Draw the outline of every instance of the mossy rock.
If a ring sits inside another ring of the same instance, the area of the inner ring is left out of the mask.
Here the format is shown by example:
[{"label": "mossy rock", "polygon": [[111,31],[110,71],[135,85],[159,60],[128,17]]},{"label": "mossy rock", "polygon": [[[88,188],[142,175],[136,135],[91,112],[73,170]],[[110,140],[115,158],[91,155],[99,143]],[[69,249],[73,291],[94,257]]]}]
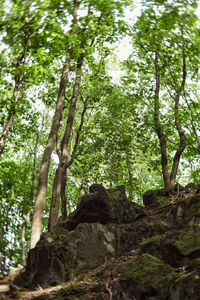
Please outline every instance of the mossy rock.
[{"label": "mossy rock", "polygon": [[192,300],[190,299],[199,300],[200,298],[200,276],[199,278],[197,271],[193,271],[188,273],[186,272],[182,272],[175,280],[171,281],[169,289],[170,293],[170,295],[169,299],[178,300]]},{"label": "mossy rock", "polygon": [[200,219],[200,193],[196,194],[195,196],[191,197],[190,202],[191,207],[190,208],[189,210],[190,214],[190,218],[195,217],[199,217],[199,221]]},{"label": "mossy rock", "polygon": [[143,202],[145,207],[154,207],[159,206],[164,203],[168,202],[170,200],[170,196],[168,192],[166,190],[162,189],[158,190],[150,190],[145,192],[143,196]]},{"label": "mossy rock", "polygon": [[192,257],[194,258],[200,256],[200,238],[199,233],[194,233],[189,231],[171,230],[161,235],[157,235],[151,238],[147,239],[140,244],[140,247],[143,252],[149,253],[155,256],[169,264],[175,267],[179,267],[184,264],[187,264],[188,260]]},{"label": "mossy rock", "polygon": [[190,261],[186,269],[186,270],[190,272],[196,270],[200,273],[200,257],[199,257],[195,259],[191,261]]},{"label": "mossy rock", "polygon": [[123,273],[121,279],[123,281],[129,280],[129,279],[133,280],[139,284],[142,285],[150,284],[153,280],[155,284],[159,281],[161,276],[163,275],[164,276],[170,272],[172,272],[173,268],[167,264],[163,263],[162,261],[155,257],[147,253],[137,257],[137,258],[134,262],[128,265],[124,268]]},{"label": "mossy rock", "polygon": [[[173,268],[169,265],[163,262],[157,258],[147,253],[140,256],[138,256],[132,263],[125,266],[120,280],[122,288],[128,299],[133,299],[129,297],[135,297],[135,299],[146,299],[145,296],[161,296],[170,292],[168,290],[170,282],[173,278]],[[160,299],[166,299],[161,297]]]},{"label": "mossy rock", "polygon": [[195,233],[191,232],[180,231],[180,234],[178,238],[175,243],[176,246],[182,255],[187,256],[193,253],[194,252],[198,251],[200,255],[200,238],[199,233]]}]

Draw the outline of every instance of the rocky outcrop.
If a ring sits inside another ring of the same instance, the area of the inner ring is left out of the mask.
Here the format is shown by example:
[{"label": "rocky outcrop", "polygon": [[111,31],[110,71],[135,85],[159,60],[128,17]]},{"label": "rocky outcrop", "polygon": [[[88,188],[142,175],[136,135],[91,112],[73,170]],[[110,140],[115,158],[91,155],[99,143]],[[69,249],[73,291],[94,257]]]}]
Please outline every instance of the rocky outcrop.
[{"label": "rocky outcrop", "polygon": [[[161,191],[150,191],[144,195],[145,208],[126,200],[124,188],[120,187],[112,190],[96,187],[87,195],[82,198],[75,212],[66,220],[57,224],[51,233],[43,234],[35,249],[30,250],[26,271],[20,278],[28,287],[38,285],[44,287],[68,281],[67,287],[60,287],[59,291],[37,299],[104,299],[123,300],[130,299],[143,300],[147,299],[178,300],[200,299],[200,193],[199,185],[189,185],[184,188],[179,188],[172,193],[165,193]],[[102,217],[103,207],[107,209],[106,217]],[[73,282],[69,283],[72,278],[76,278]],[[95,205],[91,206],[94,199]]]},{"label": "rocky outcrop", "polygon": [[111,223],[118,224],[124,224],[131,223],[137,219],[141,218],[143,215],[143,207],[133,202],[128,201],[125,194],[125,186],[119,186],[113,189],[106,190],[102,185],[98,184],[93,184],[90,188],[90,193],[86,195],[81,198],[76,210],[69,216],[69,218],[62,223],[62,227],[63,227],[71,231],[71,230],[75,229],[78,224],[83,223],[91,223],[98,222],[102,224],[107,224]]},{"label": "rocky outcrop", "polygon": [[73,278],[78,274],[88,269],[104,262],[106,259],[115,258],[130,250],[135,243],[134,230],[131,226],[126,228],[120,228],[120,224],[131,223],[139,219],[144,215],[144,209],[135,203],[129,202],[125,195],[125,188],[122,186],[112,189],[107,190],[99,184],[95,184],[90,187],[90,193],[82,197],[75,211],[71,214],[67,220],[62,221],[55,226],[53,231],[49,233],[43,233],[35,248],[30,250],[28,257],[27,266],[23,278],[19,278],[27,288],[38,285],[45,287],[58,284],[69,280]]}]

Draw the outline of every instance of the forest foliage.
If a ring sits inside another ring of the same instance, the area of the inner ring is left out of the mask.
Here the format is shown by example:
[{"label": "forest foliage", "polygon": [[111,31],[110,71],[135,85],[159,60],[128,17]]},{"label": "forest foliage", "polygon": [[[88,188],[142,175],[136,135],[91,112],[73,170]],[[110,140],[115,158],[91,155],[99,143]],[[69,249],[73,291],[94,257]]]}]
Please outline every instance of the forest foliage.
[{"label": "forest foliage", "polygon": [[[59,217],[65,217],[75,208],[79,198],[88,191],[88,187],[93,183],[101,183],[107,188],[119,185],[125,185],[128,199],[140,203],[141,195],[148,189],[163,188],[173,188],[176,183],[184,185],[190,182],[199,183],[200,126],[199,117],[200,109],[199,88],[200,38],[199,19],[196,14],[198,2],[191,0],[178,1],[146,0],[140,2],[140,14],[136,19],[135,14],[137,8],[133,2],[128,0],[113,0],[51,1],[1,0],[0,17],[0,37],[1,41],[0,54],[0,191],[0,271],[5,274],[10,267],[25,263],[31,240],[33,248],[42,231],[50,230]],[[116,46],[128,36],[133,49],[127,59],[122,61],[116,54]],[[120,81],[112,77],[113,70],[121,76]],[[131,11],[131,18],[127,21],[127,16]]]}]

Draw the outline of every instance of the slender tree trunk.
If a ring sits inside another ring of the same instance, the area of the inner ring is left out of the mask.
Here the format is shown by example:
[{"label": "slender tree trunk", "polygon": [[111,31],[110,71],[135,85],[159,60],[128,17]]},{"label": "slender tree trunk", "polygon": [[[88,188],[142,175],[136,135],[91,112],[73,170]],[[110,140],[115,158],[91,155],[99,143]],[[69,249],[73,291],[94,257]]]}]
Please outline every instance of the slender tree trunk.
[{"label": "slender tree trunk", "polygon": [[[69,156],[68,149],[71,136],[72,130],[75,114],[77,101],[78,99],[80,86],[82,75],[82,67],[85,56],[85,53],[81,53],[78,59],[76,75],[74,86],[73,89],[73,93],[70,104],[66,127],[64,136],[61,143],[61,151],[60,155],[61,159],[55,176],[53,189],[49,220],[48,229],[51,230],[54,224],[57,222],[59,210],[59,204],[61,195],[62,185],[62,177],[65,176],[68,167],[69,161]],[[81,42],[81,49],[85,50],[86,38],[83,34],[83,38]],[[82,29],[82,33],[84,34],[87,28],[87,24],[85,24]],[[88,17],[90,14],[91,4],[89,4],[88,9]],[[95,38],[92,38],[90,45],[90,47],[93,45]],[[100,15],[98,21],[100,23],[102,15]],[[65,191],[65,188],[62,189]],[[63,182],[64,185],[64,179]],[[66,180],[65,183],[66,185]]]},{"label": "slender tree trunk", "polygon": [[7,136],[9,131],[14,119],[14,115],[15,117],[14,113],[13,113],[8,116],[4,129],[3,130],[3,131],[0,141],[0,156],[2,155],[4,146],[6,141]]},{"label": "slender tree trunk", "polygon": [[69,59],[67,59],[67,64],[63,68],[62,78],[61,80],[59,93],[56,106],[56,110],[54,116],[52,125],[47,144],[44,152],[40,170],[39,177],[39,181],[37,195],[34,209],[33,214],[30,244],[30,248],[34,248],[36,244],[40,237],[42,230],[42,224],[43,214],[46,198],[47,189],[48,175],[49,168],[51,156],[53,151],[56,139],[62,118],[62,114],[63,110],[65,95],[65,91],[68,79],[69,65]]},{"label": "slender tree trunk", "polygon": [[[43,122],[41,128],[37,135],[36,141],[33,154],[34,156],[33,170],[32,181],[30,196],[29,204],[32,208],[33,203],[35,186],[36,181],[37,163],[37,154],[39,142],[40,138],[47,120],[48,116],[48,111],[43,120]],[[27,226],[30,220],[31,213],[31,209],[30,209],[27,214],[25,218],[25,220],[22,227],[21,240],[22,248],[21,252],[22,256],[22,265],[25,266],[26,262],[26,240],[25,238]]]},{"label": "slender tree trunk", "polygon": [[169,174],[168,162],[167,153],[166,139],[161,126],[160,121],[159,99],[160,81],[159,55],[159,46],[157,45],[155,56],[155,70],[156,78],[155,101],[155,108],[154,117],[156,129],[160,142],[161,156],[162,172],[164,181],[164,185],[166,190],[172,190],[175,186],[177,173],[180,161],[181,156],[185,148],[186,142],[186,137],[182,129],[179,118],[179,105],[181,93],[183,92],[185,86],[186,76],[186,62],[185,58],[184,45],[183,48],[183,52],[182,73],[182,83],[180,87],[175,78],[171,72],[171,76],[174,82],[174,87],[176,91],[176,95],[174,99],[175,103],[174,105],[175,123],[176,130],[178,131],[180,142],[179,146],[174,156],[172,168],[170,175]]},{"label": "slender tree trunk", "polygon": [[[70,65],[71,57],[71,43],[68,46],[68,55],[66,59],[66,62],[63,68],[58,95],[57,101],[56,108],[51,129],[46,147],[44,152],[40,170],[39,179],[38,189],[37,194],[33,215],[31,233],[30,244],[30,248],[34,248],[40,237],[42,230],[42,225],[43,213],[46,200],[47,186],[48,180],[48,176],[50,161],[51,157],[58,134],[58,132],[62,118],[63,109],[65,97],[65,92],[68,80],[69,69]],[[77,21],[77,15],[79,3],[78,1],[74,0],[73,23],[73,27],[71,32],[72,36],[76,31],[76,27]]]},{"label": "slender tree trunk", "polygon": [[[3,130],[0,140],[0,156],[2,155],[4,146],[10,129],[13,123],[15,116],[15,112],[17,108],[18,104],[18,101],[21,97],[18,96],[19,90],[20,81],[18,77],[16,75],[15,78],[15,85],[13,93],[14,105],[9,114],[7,118],[6,123]],[[21,65],[20,64],[20,60],[21,62],[22,58],[19,58],[17,66]]]},{"label": "slender tree trunk", "polygon": [[154,120],[157,134],[159,139],[160,145],[161,155],[161,159],[162,171],[165,189],[168,190],[171,188],[170,182],[170,178],[168,170],[168,166],[167,149],[166,140],[160,121],[160,112],[159,103],[160,83],[160,76],[159,57],[159,47],[157,44],[157,47],[155,55],[155,68],[156,84],[154,100]]},{"label": "slender tree trunk", "polygon": [[[19,87],[21,83],[21,81],[18,75],[15,75],[14,80],[15,83],[13,93],[13,97],[14,103],[12,108],[7,118],[6,123],[3,130],[0,140],[0,157],[1,157],[6,140],[9,133],[9,131],[13,123],[15,116],[15,112],[17,109],[19,100],[25,95],[23,94],[20,98],[19,93]],[[28,45],[29,40],[26,40],[24,47],[23,53],[22,54],[17,60],[15,63],[16,70],[21,64],[25,64],[26,59],[27,55],[27,51]]]},{"label": "slender tree trunk", "polygon": [[128,148],[127,148],[125,152],[126,159],[126,163],[128,172],[129,180],[128,179],[129,185],[129,199],[132,200],[133,200],[133,177],[131,167],[131,163],[129,155]]},{"label": "slender tree trunk", "polygon": [[86,97],[86,101],[85,99],[84,104],[83,110],[81,114],[81,119],[79,127],[77,132],[74,147],[72,152],[71,150],[71,156],[70,160],[67,165],[66,171],[63,175],[62,177],[61,188],[61,194],[62,212],[62,217],[64,220],[67,216],[67,205],[68,205],[67,201],[66,190],[67,174],[67,170],[72,163],[73,163],[75,155],[76,155],[78,144],[79,144],[80,134],[83,126],[85,114],[87,109],[87,101],[89,97]]},{"label": "slender tree trunk", "polygon": [[69,160],[68,148],[70,140],[73,125],[75,114],[76,106],[78,98],[80,85],[82,74],[81,70],[84,58],[82,54],[79,59],[79,61],[76,76],[73,90],[73,94],[71,100],[66,127],[64,136],[61,143],[61,161],[56,171],[54,182],[50,212],[49,223],[48,227],[50,231],[51,230],[54,224],[57,222],[59,209],[59,205],[61,194],[62,176],[66,173],[67,167]]},{"label": "slender tree trunk", "polygon": [[113,186],[114,177],[115,173],[115,162],[117,154],[115,150],[114,152],[111,159],[111,166],[110,175],[110,179],[109,188],[111,189]]},{"label": "slender tree trunk", "polygon": [[61,184],[61,200],[62,214],[62,218],[63,220],[66,219],[67,215],[67,210],[68,202],[66,194],[66,190],[67,174],[67,168],[65,174],[63,174]]},{"label": "slender tree trunk", "polygon": [[181,92],[185,91],[184,90],[187,72],[186,71],[186,62],[185,58],[184,45],[183,48],[183,54],[182,73],[182,83],[180,88],[178,85],[175,78],[174,80],[176,91],[175,104],[174,108],[175,116],[175,123],[176,129],[178,132],[180,140],[180,143],[178,148],[175,154],[173,161],[172,172],[171,170],[170,179],[171,187],[174,188],[175,186],[176,178],[179,165],[181,156],[185,148],[186,144],[186,137],[182,129],[179,118],[179,105]]}]

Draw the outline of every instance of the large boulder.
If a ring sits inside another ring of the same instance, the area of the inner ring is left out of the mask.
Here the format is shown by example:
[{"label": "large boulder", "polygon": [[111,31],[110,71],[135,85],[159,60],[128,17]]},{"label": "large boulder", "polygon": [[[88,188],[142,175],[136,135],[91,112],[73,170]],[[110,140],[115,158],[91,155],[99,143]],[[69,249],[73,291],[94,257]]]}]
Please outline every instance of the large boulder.
[{"label": "large boulder", "polygon": [[131,223],[140,218],[144,215],[144,210],[141,206],[136,203],[128,201],[126,197],[125,190],[125,186],[118,186],[115,188],[106,190],[102,185],[98,184],[92,184],[89,189],[90,192],[82,197],[76,209],[69,217],[69,218],[62,223],[62,226],[69,230],[74,230],[78,224],[83,223],[91,223],[98,222],[102,224],[114,223],[115,224]]},{"label": "large boulder", "polygon": [[43,234],[40,240],[35,248],[30,250],[29,252],[26,270],[21,279],[26,287],[35,286],[38,284],[43,287],[57,284],[68,281],[73,278],[78,274],[95,266],[104,262],[105,260],[115,256],[115,235],[111,226],[104,226],[100,223],[92,224],[87,223],[78,225],[74,231],[63,230],[59,232],[57,232],[53,239],[51,234]]}]

